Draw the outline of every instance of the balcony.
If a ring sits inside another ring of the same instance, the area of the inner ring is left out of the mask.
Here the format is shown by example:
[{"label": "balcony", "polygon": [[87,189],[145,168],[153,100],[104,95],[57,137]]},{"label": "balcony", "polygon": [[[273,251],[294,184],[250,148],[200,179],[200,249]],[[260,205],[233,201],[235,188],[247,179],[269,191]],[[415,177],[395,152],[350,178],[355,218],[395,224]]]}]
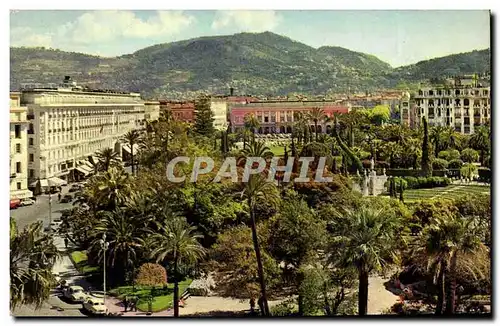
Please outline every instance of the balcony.
[{"label": "balcony", "polygon": [[34,134],[34,130],[28,130],[27,132],[28,134],[33,135]]}]

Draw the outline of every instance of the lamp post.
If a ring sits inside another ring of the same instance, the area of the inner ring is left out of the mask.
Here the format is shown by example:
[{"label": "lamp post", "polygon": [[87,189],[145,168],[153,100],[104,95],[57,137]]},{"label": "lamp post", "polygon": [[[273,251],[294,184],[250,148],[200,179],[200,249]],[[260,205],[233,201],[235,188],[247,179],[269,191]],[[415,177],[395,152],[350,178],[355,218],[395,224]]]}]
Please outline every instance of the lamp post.
[{"label": "lamp post", "polygon": [[52,225],[51,227],[52,219],[52,208],[51,210],[52,203],[52,199],[50,191],[50,188],[49,191],[49,227],[51,231]]},{"label": "lamp post", "polygon": [[109,246],[109,242],[106,242],[106,234],[104,233],[101,240],[100,241],[101,248],[103,251],[103,261],[104,259],[103,266],[103,275],[104,273],[103,282],[103,287],[104,289],[103,294],[104,292],[103,301],[105,306],[106,292],[106,252]]}]

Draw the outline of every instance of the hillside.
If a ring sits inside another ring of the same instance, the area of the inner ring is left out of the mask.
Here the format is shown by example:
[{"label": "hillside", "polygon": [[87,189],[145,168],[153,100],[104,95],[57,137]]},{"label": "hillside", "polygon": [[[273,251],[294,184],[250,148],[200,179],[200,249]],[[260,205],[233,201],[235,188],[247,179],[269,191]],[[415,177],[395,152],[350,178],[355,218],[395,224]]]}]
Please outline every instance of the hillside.
[{"label": "hillside", "polygon": [[140,91],[147,97],[178,97],[198,91],[206,91],[214,93],[226,93],[231,85],[240,94],[266,95],[270,94],[281,95],[296,92],[311,94],[325,94],[333,92],[373,90],[392,86],[402,80],[418,80],[446,72],[468,73],[489,70],[489,50],[477,51],[424,61],[413,65],[396,69],[372,55],[352,51],[344,48],[330,46],[317,49],[274,33],[266,32],[257,34],[243,33],[225,36],[204,37],[148,47],[131,54],[109,58],[42,48],[11,48],[11,90],[19,89],[20,84],[32,82],[43,83],[58,83],[66,75],[70,75],[80,83],[95,87]]},{"label": "hillside", "polygon": [[471,52],[456,54],[438,58],[422,61],[412,65],[402,67],[395,69],[394,76],[405,79],[414,81],[426,79],[437,78],[445,76],[450,76],[476,73],[481,74],[490,72],[490,49],[486,49],[482,50],[475,50]]}]

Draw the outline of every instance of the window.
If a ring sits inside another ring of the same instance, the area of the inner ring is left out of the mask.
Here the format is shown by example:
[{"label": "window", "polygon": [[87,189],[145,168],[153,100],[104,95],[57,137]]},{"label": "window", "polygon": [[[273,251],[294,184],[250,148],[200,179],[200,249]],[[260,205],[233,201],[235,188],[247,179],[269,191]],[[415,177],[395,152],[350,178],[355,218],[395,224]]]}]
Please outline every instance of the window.
[{"label": "window", "polygon": [[29,178],[33,178],[34,176],[34,171],[35,170],[31,169],[29,171]]},{"label": "window", "polygon": [[16,153],[21,153],[21,144],[16,144]]},{"label": "window", "polygon": [[34,139],[33,138],[29,138],[29,145],[32,146],[34,145]]},{"label": "window", "polygon": [[34,162],[34,154],[29,154],[29,162]]},{"label": "window", "polygon": [[21,126],[19,125],[15,125],[15,138],[16,138],[20,139],[21,137]]},{"label": "window", "polygon": [[21,190],[21,182],[17,182],[17,190]]},{"label": "window", "polygon": [[16,173],[21,173],[21,162],[16,162]]}]

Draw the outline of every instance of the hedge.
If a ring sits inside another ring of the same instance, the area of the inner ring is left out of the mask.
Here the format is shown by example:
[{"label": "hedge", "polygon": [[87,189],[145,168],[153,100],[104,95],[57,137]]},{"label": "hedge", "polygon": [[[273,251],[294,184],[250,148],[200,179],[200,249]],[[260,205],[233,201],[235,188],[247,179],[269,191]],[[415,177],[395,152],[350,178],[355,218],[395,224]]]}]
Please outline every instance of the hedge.
[{"label": "hedge", "polygon": [[[406,181],[402,183],[405,189],[421,189],[425,188],[444,187],[448,186],[451,182],[450,178],[440,177],[417,177],[408,176],[404,177],[398,177],[394,178],[397,185],[401,184],[401,180]],[[386,186],[389,187],[390,180],[386,181]]]}]

